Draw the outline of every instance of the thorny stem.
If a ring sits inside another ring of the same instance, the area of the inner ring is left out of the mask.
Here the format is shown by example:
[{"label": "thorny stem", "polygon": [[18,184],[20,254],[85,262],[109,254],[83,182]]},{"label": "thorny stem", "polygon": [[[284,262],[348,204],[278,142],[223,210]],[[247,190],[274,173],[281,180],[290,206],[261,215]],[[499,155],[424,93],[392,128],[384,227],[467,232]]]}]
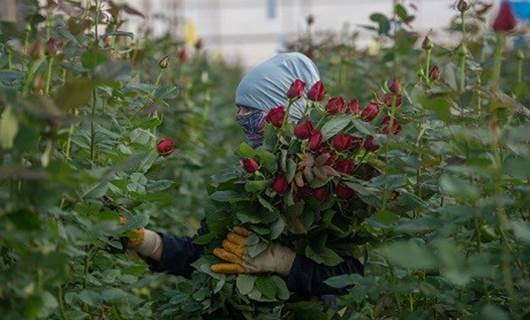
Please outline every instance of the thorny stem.
[{"label": "thorny stem", "polygon": [[466,74],[465,65],[465,61],[467,52],[466,47],[466,39],[465,18],[464,19],[465,11],[461,11],[461,21],[462,41],[461,46],[459,54],[460,62],[459,67],[460,65],[460,79],[459,92],[463,94],[465,87],[465,72]]},{"label": "thorny stem", "polygon": [[519,58],[518,61],[517,78],[517,84],[521,84],[523,80],[523,59]]},{"label": "thorny stem", "polygon": [[91,125],[90,146],[90,158],[93,163],[95,159],[95,127],[94,120],[95,122],[96,101],[97,96],[96,92],[96,88],[95,87],[92,91],[92,99],[91,120]]}]

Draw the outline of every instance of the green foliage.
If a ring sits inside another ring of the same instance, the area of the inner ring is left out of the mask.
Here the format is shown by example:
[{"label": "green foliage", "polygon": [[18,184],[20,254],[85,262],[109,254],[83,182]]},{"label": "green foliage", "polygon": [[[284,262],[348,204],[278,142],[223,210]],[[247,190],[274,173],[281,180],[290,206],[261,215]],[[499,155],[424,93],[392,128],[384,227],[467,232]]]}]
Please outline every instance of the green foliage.
[{"label": "green foliage", "polygon": [[[255,150],[241,143],[241,134],[233,118],[233,92],[241,71],[195,52],[185,61],[177,61],[175,54],[184,44],[169,36],[153,39],[147,34],[133,35],[119,31],[126,14],[138,14],[126,6],[104,9],[67,2],[82,14],[56,14],[58,9],[37,10],[35,1],[29,1],[26,29],[5,22],[0,25],[0,285],[0,311],[3,319],[461,319],[525,319],[529,317],[530,237],[529,194],[530,130],[527,107],[530,103],[528,62],[508,46],[501,51],[502,61],[494,57],[494,48],[513,36],[493,35],[485,25],[478,1],[465,13],[466,37],[461,37],[460,14],[450,24],[453,39],[464,39],[463,46],[436,45],[430,52],[420,49],[422,39],[407,25],[415,18],[411,8],[397,3],[393,16],[374,13],[365,29],[373,31],[378,52],[356,48],[356,34],[302,37],[291,45],[291,49],[313,53],[330,95],[358,98],[363,106],[380,98],[375,93],[387,90],[389,77],[396,77],[402,85],[402,104],[396,118],[403,128],[396,137],[377,134],[379,118],[370,124],[350,117],[337,117],[325,125],[325,140],[346,127],[354,128],[363,136],[374,135],[382,146],[377,157],[365,158],[380,174],[368,180],[353,179],[346,184],[355,191],[355,218],[348,220],[336,212],[322,208],[318,225],[312,215],[294,205],[284,212],[263,193],[270,185],[269,179],[242,182],[242,171],[226,169],[236,162],[235,149],[240,156],[256,157],[270,173],[281,168],[292,182],[295,167],[291,161],[278,161],[269,151],[280,141],[273,127],[266,127],[264,148]],[[349,290],[333,307],[317,298],[306,301],[289,293],[283,278],[272,275],[217,275],[207,267],[216,260],[208,254],[195,262],[191,280],[148,272],[145,262],[130,253],[122,253],[118,238],[131,229],[143,226],[180,235],[192,235],[206,215],[210,231],[194,242],[213,247],[234,223],[252,224],[256,233],[249,244],[250,255],[260,254],[270,240],[283,239],[288,232],[311,230],[314,236],[294,249],[321,263],[335,266],[345,254],[361,257],[367,251],[366,275],[344,275],[326,280],[329,286]],[[166,157],[159,156],[154,149],[158,137],[173,136],[178,150]],[[38,53],[50,36],[62,42],[60,54]],[[441,80],[429,79],[429,68],[435,65],[441,70]],[[207,202],[211,200],[235,209],[230,215]],[[162,72],[157,61],[169,54],[169,67]],[[119,213],[129,218],[125,225],[118,224]],[[316,181],[311,186],[318,187],[330,181]],[[214,193],[207,177],[213,174]],[[352,232],[356,239],[340,240]],[[248,210],[249,196],[256,207]],[[95,23],[104,34],[95,34]],[[500,78],[495,76],[497,66],[501,68]]]}]

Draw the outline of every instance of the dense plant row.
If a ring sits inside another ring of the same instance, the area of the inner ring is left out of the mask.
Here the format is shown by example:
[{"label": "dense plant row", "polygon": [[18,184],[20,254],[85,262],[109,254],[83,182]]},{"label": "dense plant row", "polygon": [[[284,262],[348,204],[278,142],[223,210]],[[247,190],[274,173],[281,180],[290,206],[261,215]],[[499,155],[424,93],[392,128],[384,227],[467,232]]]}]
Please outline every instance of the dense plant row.
[{"label": "dense plant row", "polygon": [[[127,319],[152,317],[152,292],[166,283],[170,288],[173,277],[161,278],[148,272],[145,263],[133,254],[122,254],[118,237],[127,229],[144,225],[182,235],[193,235],[203,214],[208,177],[231,161],[232,141],[239,138],[233,119],[232,89],[240,75],[239,69],[208,61],[202,49],[167,36],[156,39],[119,31],[128,14],[141,15],[128,7],[110,2],[92,1],[88,7],[64,1],[59,7],[51,0],[45,8],[38,8],[37,1],[29,1],[31,11],[22,30],[14,24],[2,23],[0,31],[0,279],[0,310],[3,319],[61,318],[65,319],[104,318]],[[177,148],[172,154],[163,156],[157,153],[156,142],[167,135]],[[127,226],[119,227],[118,213],[131,217]]]}]

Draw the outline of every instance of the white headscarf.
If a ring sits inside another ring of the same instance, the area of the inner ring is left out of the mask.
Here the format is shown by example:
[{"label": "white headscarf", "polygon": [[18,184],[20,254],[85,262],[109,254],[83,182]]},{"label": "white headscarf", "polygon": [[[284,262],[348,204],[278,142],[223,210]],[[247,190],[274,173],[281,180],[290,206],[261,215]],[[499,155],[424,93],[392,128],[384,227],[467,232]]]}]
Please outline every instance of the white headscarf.
[{"label": "white headscarf", "polygon": [[[272,108],[280,105],[287,106],[287,100],[286,93],[293,81],[299,79],[305,82],[305,93],[309,90],[314,83],[320,80],[319,72],[314,63],[306,56],[300,53],[294,52],[289,53],[281,53],[251,69],[242,79],[236,90],[235,101],[237,105],[248,107],[267,112]],[[291,106],[290,115],[291,118],[297,120],[302,117],[306,103],[305,98],[301,98]]]}]

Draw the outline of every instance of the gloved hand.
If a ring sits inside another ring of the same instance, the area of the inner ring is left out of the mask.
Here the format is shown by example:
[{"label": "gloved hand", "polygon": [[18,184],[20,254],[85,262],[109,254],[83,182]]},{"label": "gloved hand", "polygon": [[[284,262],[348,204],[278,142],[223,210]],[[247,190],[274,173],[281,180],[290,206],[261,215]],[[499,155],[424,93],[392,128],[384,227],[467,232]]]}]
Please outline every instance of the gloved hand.
[{"label": "gloved hand", "polygon": [[[148,257],[152,258],[156,260],[160,260],[163,248],[162,247],[162,240],[159,234],[148,229],[142,228],[137,229],[129,230],[126,234],[124,245],[126,249],[134,250],[140,255],[144,257]],[[119,220],[122,225],[128,220],[123,216],[121,214]]]},{"label": "gloved hand", "polygon": [[284,276],[288,275],[294,261],[296,255],[294,251],[277,243],[273,243],[263,252],[253,258],[246,254],[246,246],[245,244],[247,237],[253,233],[241,226],[234,226],[233,232],[229,232],[226,238],[222,243],[223,248],[217,248],[213,250],[214,255],[229,263],[218,263],[211,266],[212,271],[218,273],[253,273],[270,272],[277,273]]}]

